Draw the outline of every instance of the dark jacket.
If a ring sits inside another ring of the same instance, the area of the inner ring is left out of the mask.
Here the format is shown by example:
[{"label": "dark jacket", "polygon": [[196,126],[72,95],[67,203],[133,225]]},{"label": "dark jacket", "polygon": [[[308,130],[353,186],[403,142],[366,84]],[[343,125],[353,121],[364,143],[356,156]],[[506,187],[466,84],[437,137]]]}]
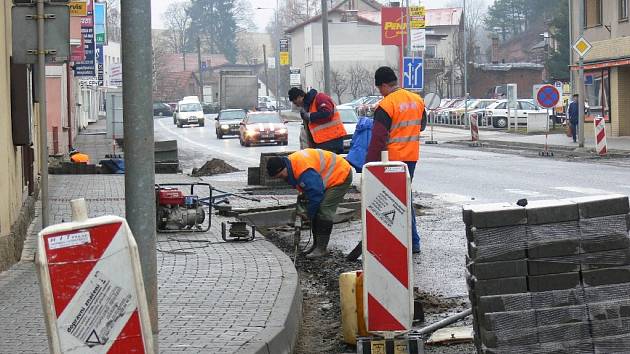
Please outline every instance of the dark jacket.
[{"label": "dark jacket", "polygon": [[573,124],[577,124],[579,120],[579,105],[577,101],[573,101],[569,103],[568,112],[569,121]]}]

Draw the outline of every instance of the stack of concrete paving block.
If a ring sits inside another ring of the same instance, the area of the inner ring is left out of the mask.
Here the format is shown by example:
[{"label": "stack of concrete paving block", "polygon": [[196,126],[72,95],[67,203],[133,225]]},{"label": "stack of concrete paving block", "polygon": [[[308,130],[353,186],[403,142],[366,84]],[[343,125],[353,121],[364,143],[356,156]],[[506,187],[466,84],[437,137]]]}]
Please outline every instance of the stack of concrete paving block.
[{"label": "stack of concrete paving block", "polygon": [[507,204],[491,204],[466,206],[463,213],[468,243],[467,280],[474,318],[475,342],[479,353],[626,353],[630,351],[630,224],[628,197],[615,195],[560,200],[531,202],[525,207]]}]

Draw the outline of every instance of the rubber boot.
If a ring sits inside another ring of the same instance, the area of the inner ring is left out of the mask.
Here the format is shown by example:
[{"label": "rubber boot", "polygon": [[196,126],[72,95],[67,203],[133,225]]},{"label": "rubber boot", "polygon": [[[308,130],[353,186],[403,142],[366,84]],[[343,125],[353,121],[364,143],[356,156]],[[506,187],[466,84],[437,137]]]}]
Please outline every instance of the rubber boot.
[{"label": "rubber boot", "polygon": [[312,259],[317,258],[328,255],[327,246],[329,242],[333,226],[332,221],[322,220],[316,220],[314,223],[314,235],[315,249],[310,254],[306,255],[306,259]]}]

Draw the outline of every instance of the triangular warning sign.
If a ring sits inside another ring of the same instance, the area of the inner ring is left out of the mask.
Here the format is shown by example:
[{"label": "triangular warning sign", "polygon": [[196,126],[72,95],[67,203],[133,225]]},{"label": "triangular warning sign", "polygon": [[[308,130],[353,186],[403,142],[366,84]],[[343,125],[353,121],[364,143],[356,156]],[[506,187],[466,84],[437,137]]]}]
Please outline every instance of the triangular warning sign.
[{"label": "triangular warning sign", "polygon": [[382,215],[391,223],[393,223],[394,219],[395,219],[396,213],[395,209],[388,212],[383,213]]},{"label": "triangular warning sign", "polygon": [[90,348],[91,348],[97,345],[101,345],[104,343],[101,343],[100,339],[96,331],[97,330],[92,330],[91,334],[90,334],[85,342]]}]

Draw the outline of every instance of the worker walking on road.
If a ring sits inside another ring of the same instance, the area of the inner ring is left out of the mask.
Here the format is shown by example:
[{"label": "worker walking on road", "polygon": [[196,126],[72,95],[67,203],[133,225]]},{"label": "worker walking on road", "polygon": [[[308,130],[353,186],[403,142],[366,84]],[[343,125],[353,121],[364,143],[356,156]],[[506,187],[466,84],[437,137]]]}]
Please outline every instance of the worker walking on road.
[{"label": "worker walking on road", "polygon": [[299,191],[304,198],[298,198],[306,201],[306,205],[298,205],[298,213],[308,218],[311,222],[315,246],[313,251],[306,258],[317,258],[328,254],[327,247],[333,227],[333,220],[338,206],[342,201],[352,182],[351,165],[343,158],[334,153],[319,149],[304,149],[291,154],[287,157],[273,157],[268,160],[266,167],[269,176],[283,179]]},{"label": "worker walking on road", "polygon": [[[418,95],[399,87],[397,77],[394,71],[389,67],[384,66],[377,69],[375,73],[375,84],[383,97],[374,114],[374,121],[371,139],[367,153],[366,162],[380,161],[382,151],[388,151],[389,161],[401,161],[407,164],[410,176],[413,181],[416,165],[419,159],[421,127],[425,108],[423,99]],[[412,202],[412,245],[413,253],[420,253],[420,238],[417,230],[415,214]]]},{"label": "worker walking on road", "polygon": [[343,139],[347,134],[342,122],[339,112],[336,111],[333,99],[329,96],[323,93],[319,93],[313,88],[307,93],[298,88],[294,87],[288,91],[289,100],[301,109],[300,113],[303,120],[309,143],[309,147],[322,149],[338,153],[343,153]]}]

